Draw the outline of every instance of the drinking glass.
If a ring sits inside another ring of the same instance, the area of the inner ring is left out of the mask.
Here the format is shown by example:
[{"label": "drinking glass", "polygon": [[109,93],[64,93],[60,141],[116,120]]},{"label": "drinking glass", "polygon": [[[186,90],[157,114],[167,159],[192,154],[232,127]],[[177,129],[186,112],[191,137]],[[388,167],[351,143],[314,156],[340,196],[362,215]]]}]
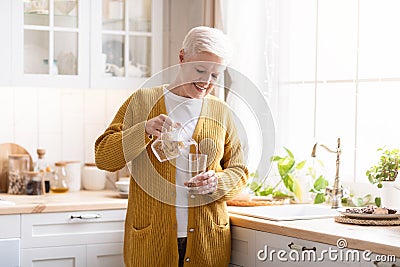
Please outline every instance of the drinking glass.
[{"label": "drinking glass", "polygon": [[197,175],[202,173],[206,171],[207,167],[207,155],[205,154],[189,154],[188,157],[188,170],[191,176],[188,187],[189,187],[189,192],[194,194],[199,192],[198,191],[199,187],[197,187],[194,185],[197,181],[193,178]]}]

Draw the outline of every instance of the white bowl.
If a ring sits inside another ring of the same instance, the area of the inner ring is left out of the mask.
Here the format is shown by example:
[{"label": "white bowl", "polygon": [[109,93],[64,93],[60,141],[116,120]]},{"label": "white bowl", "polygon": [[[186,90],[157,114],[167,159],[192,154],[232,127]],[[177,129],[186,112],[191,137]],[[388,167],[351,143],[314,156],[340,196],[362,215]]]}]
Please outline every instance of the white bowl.
[{"label": "white bowl", "polygon": [[115,184],[116,186],[120,192],[128,192],[129,190],[129,186],[130,182],[128,181],[119,181],[115,182]]}]

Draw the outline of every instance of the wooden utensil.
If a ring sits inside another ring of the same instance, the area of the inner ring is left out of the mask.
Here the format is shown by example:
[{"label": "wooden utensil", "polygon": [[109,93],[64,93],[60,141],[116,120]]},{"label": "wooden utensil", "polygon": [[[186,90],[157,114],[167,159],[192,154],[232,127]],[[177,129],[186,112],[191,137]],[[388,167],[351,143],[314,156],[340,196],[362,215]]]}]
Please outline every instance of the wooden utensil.
[{"label": "wooden utensil", "polygon": [[32,158],[28,151],[26,149],[19,145],[14,143],[3,143],[5,144],[0,144],[0,193],[6,193],[8,190],[8,156],[11,154],[28,154],[30,159],[30,170],[33,170],[33,163]]}]

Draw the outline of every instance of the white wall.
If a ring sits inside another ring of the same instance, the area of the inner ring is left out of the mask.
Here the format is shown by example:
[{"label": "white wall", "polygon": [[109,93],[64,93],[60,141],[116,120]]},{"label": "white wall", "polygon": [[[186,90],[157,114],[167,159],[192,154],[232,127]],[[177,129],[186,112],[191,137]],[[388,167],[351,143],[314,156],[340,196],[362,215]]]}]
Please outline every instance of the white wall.
[{"label": "white wall", "polygon": [[27,149],[35,162],[37,158],[36,149],[42,147],[47,149],[46,159],[50,163],[62,160],[78,160],[82,162],[94,162],[94,143],[96,139],[106,128],[113,118],[119,107],[132,92],[128,90],[117,90],[75,89],[0,87],[0,143],[14,142]]}]

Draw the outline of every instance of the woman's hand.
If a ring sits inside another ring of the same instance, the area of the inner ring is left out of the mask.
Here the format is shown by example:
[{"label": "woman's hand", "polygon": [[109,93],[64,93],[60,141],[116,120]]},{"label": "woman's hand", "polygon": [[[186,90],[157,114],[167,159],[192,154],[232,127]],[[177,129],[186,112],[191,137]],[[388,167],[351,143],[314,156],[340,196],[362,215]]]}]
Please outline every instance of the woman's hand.
[{"label": "woman's hand", "polygon": [[184,185],[189,187],[189,189],[193,187],[193,192],[197,194],[209,194],[215,192],[217,188],[218,182],[218,178],[213,170],[209,170],[209,171],[199,174],[193,177],[188,181],[184,183]]},{"label": "woman's hand", "polygon": [[173,120],[166,115],[165,114],[161,114],[151,119],[146,122],[145,126],[145,130],[148,135],[150,135],[158,137],[164,132],[169,131],[173,124]]}]

